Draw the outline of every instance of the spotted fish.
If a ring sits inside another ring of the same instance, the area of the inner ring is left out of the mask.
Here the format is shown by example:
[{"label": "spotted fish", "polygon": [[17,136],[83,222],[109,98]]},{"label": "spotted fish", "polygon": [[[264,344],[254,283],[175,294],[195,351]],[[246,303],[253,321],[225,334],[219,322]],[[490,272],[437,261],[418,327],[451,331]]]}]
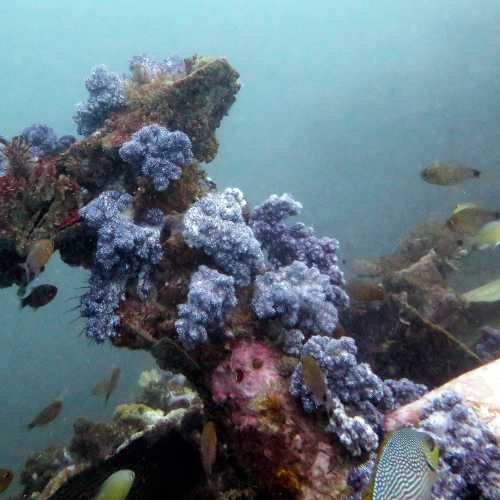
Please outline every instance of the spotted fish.
[{"label": "spotted fish", "polygon": [[370,483],[363,495],[363,500],[428,500],[433,485],[437,478],[437,473],[439,458],[439,449],[433,438],[427,433],[409,427],[400,429],[387,435],[380,447],[379,452]]}]

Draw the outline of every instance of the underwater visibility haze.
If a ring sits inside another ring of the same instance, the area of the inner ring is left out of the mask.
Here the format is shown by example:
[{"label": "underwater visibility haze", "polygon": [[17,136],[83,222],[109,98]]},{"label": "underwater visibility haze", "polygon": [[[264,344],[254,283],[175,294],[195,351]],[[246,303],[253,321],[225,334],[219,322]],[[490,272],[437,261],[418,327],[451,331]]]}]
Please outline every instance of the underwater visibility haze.
[{"label": "underwater visibility haze", "polygon": [[500,256],[500,63],[500,4],[492,0],[335,2],[189,0],[178,2],[18,0],[0,4],[0,285],[1,308],[0,391],[0,497],[14,499],[362,499],[500,499]]}]

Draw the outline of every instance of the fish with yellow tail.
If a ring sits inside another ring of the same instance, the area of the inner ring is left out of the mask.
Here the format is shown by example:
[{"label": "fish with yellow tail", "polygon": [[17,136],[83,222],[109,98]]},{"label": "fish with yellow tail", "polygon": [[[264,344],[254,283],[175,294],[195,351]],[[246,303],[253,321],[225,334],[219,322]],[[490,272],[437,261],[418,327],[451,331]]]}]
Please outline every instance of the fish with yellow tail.
[{"label": "fish with yellow tail", "polygon": [[0,468],[0,493],[1,493],[7,490],[11,483],[14,477],[14,473],[10,469],[6,469]]},{"label": "fish with yellow tail", "polygon": [[135,473],[131,470],[123,469],[125,470],[120,470],[114,473],[106,479],[102,485],[97,495],[92,500],[125,500],[131,489],[135,478]]},{"label": "fish with yellow tail", "polygon": [[479,178],[481,174],[479,170],[459,165],[446,164],[440,163],[434,163],[434,164],[425,168],[421,172],[421,176],[423,180],[431,184],[442,186],[446,186],[459,184],[468,179]]},{"label": "fish with yellow tail", "polygon": [[470,243],[472,247],[482,250],[486,249],[490,247],[495,247],[500,244],[500,221],[494,221],[486,224],[482,227],[476,235],[472,238]]},{"label": "fish with yellow tail", "polygon": [[387,435],[380,447],[370,482],[362,497],[363,500],[428,500],[433,486],[437,478],[439,461],[439,450],[438,446],[430,434],[408,427],[397,430]]}]

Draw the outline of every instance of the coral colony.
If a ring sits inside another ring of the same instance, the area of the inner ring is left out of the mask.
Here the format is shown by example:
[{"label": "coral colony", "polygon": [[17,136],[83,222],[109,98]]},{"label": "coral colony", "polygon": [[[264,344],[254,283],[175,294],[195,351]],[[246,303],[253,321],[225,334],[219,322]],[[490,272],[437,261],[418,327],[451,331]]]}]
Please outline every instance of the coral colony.
[{"label": "coral colony", "polygon": [[[423,385],[415,384],[405,379],[398,381],[391,380],[383,381],[371,371],[370,366],[357,360],[357,350],[355,342],[352,338],[346,337],[335,339],[324,336],[312,336],[304,346],[301,354],[313,357],[318,363],[325,376],[331,399],[328,403],[330,421],[325,431],[335,433],[342,444],[354,455],[359,455],[364,451],[371,451],[377,448],[383,420],[383,412],[392,410],[423,395],[428,389]],[[304,408],[308,412],[318,411],[318,407],[312,397],[310,390],[303,382],[302,367],[298,365],[291,378],[290,391],[294,397],[300,399]],[[347,415],[357,415],[353,417]]]},{"label": "coral colony", "polygon": [[157,211],[148,214],[148,219],[156,225],[137,225],[132,220],[132,197],[128,194],[109,191],[102,194],[80,210],[80,216],[87,226],[97,234],[97,246],[94,265],[89,283],[90,289],[81,297],[81,316],[87,319],[87,336],[99,343],[115,336],[119,319],[115,314],[129,279],[140,276],[137,292],[142,299],[146,299],[150,284],[150,268],[159,262],[164,252],[160,244],[161,220]]},{"label": "coral colony", "polygon": [[128,64],[133,77],[146,83],[155,78],[168,75],[179,75],[185,73],[185,64],[184,60],[178,56],[172,56],[166,58],[160,62],[154,60],[147,55],[133,56]]},{"label": "coral colony", "polygon": [[212,329],[223,326],[226,312],[237,303],[233,278],[205,266],[200,266],[197,272],[193,274],[189,287],[188,302],[178,307],[179,318],[176,322],[176,328],[183,346],[190,350],[207,341],[208,337],[207,329]]},{"label": "coral colony", "polygon": [[78,104],[75,112],[74,119],[77,125],[77,129],[78,133],[85,136],[91,134],[103,125],[104,121],[110,112],[119,110],[126,103],[124,83],[123,79],[118,75],[107,70],[105,66],[101,65],[94,68],[90,77],[86,80],[85,85],[90,97],[86,102]]},{"label": "coral colony", "polygon": [[22,135],[31,148],[31,152],[34,157],[42,158],[46,156],[50,156],[68,149],[76,140],[73,136],[69,135],[62,136],[58,139],[53,129],[44,124],[34,124],[23,130]]},{"label": "coral colony", "polygon": [[[80,314],[86,321],[86,335],[90,340],[135,348],[150,347],[159,363],[179,372],[178,357],[195,361],[201,372],[196,378],[199,391],[225,410],[211,415],[225,439],[232,456],[249,475],[249,483],[279,498],[333,498],[345,493],[346,480],[355,499],[367,483],[384,429],[385,414],[426,394],[427,387],[407,379],[382,379],[362,360],[355,340],[347,335],[335,339],[340,315],[350,315],[349,302],[337,256],[339,245],[336,239],[316,235],[312,227],[285,219],[299,214],[303,206],[289,194],[273,195],[250,211],[242,192],[235,187],[216,192],[198,163],[211,160],[218,150],[214,133],[239,90],[238,75],[225,59],[204,58],[167,58],[159,62],[144,54],[130,59],[131,77],[122,77],[98,65],[85,83],[89,100],[78,104],[74,118],[82,141],[66,135],[58,139],[51,128],[40,123],[24,129],[21,139],[1,140],[0,176],[0,235],[5,263],[10,257],[15,267],[26,258],[26,251],[37,238],[52,239],[65,262],[92,268],[87,290],[80,299]],[[486,498],[499,498],[495,486],[500,476],[500,453],[492,434],[474,411],[448,392],[428,404],[419,426],[434,435],[440,445],[442,466],[434,490],[440,498],[462,498],[479,492]],[[326,395],[320,402],[304,379],[304,357],[317,363]],[[52,200],[40,220],[40,200],[48,179],[53,183]],[[485,351],[499,339],[491,328],[477,351]],[[14,165],[19,173],[41,168],[46,176],[13,177]],[[3,283],[16,283],[16,273],[3,271]],[[140,106],[128,106],[128,89],[141,101]],[[13,224],[36,228],[28,237]],[[351,457],[360,457],[367,465],[356,468]]]},{"label": "coral colony", "polygon": [[184,236],[187,243],[190,247],[199,248],[212,257],[217,265],[226,273],[234,277],[236,285],[241,286],[249,285],[253,277],[258,271],[263,269],[264,257],[260,246],[251,229],[244,220],[242,210],[246,203],[242,192],[235,188],[229,188],[220,193],[210,193],[195,203],[187,212],[184,218]]},{"label": "coral colony", "polygon": [[119,153],[122,159],[136,167],[141,174],[152,178],[155,188],[158,192],[167,189],[171,181],[176,180],[181,176],[181,167],[192,162],[193,158],[189,137],[181,131],[170,132],[166,128],[153,124],[142,128],[132,136],[131,140],[127,142],[120,148]]}]

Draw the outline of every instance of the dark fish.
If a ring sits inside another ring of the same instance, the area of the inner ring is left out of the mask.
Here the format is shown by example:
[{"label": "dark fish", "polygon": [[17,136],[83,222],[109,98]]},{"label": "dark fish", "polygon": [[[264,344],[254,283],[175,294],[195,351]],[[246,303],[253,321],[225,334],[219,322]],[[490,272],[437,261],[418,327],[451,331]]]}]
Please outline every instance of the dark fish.
[{"label": "dark fish", "polygon": [[324,404],[326,402],[327,392],[327,388],[325,378],[320,366],[313,357],[307,355],[302,358],[302,366],[304,383],[308,386],[313,396],[314,402],[318,405]]},{"label": "dark fish", "polygon": [[34,427],[38,427],[47,425],[56,419],[60,413],[63,405],[62,399],[56,399],[56,400],[43,409],[28,425],[28,429],[33,429]]},{"label": "dark fish", "polygon": [[428,500],[433,485],[437,477],[437,471],[439,463],[439,448],[433,438],[427,433],[411,428],[403,428],[388,434],[379,448],[377,459],[369,486],[362,496],[363,500],[407,499],[416,500]]},{"label": "dark fish", "polygon": [[21,308],[24,308],[25,306],[29,306],[35,310],[46,305],[52,301],[57,294],[58,290],[56,286],[51,285],[47,284],[43,284],[36,287],[31,291],[29,295],[21,299]]},{"label": "dark fish", "polygon": [[431,184],[443,186],[454,185],[459,184],[467,179],[478,178],[482,173],[478,170],[461,166],[451,165],[447,164],[436,163],[421,170],[421,176],[423,180]]},{"label": "dark fish", "polygon": [[112,371],[110,377],[99,382],[95,386],[92,391],[92,394],[96,396],[104,396],[105,404],[107,404],[111,395],[117,387],[121,371],[120,368],[115,367]]},{"label": "dark fish", "polygon": [[385,292],[383,286],[380,284],[370,282],[358,281],[354,281],[347,284],[346,289],[347,294],[354,300],[360,302],[379,302],[384,301],[385,297]]},{"label": "dark fish", "polygon": [[203,467],[208,478],[211,476],[213,464],[215,463],[217,452],[217,444],[218,446],[216,430],[214,423],[209,421],[204,424],[201,436],[200,449],[201,447],[201,456]]},{"label": "dark fish", "polygon": [[14,477],[14,474],[12,470],[8,469],[1,469],[0,467],[0,493],[4,492],[10,485]]}]

